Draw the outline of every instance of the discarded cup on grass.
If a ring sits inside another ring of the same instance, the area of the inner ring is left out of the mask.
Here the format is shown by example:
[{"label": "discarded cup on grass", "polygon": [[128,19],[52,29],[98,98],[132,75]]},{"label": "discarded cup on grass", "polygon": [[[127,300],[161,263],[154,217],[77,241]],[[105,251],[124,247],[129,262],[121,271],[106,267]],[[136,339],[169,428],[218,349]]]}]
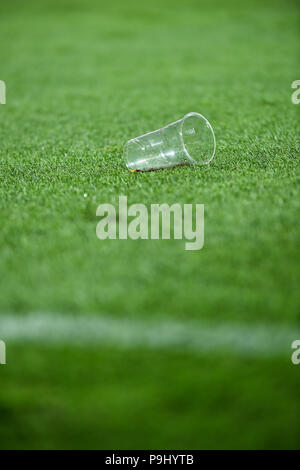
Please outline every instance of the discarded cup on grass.
[{"label": "discarded cup on grass", "polygon": [[162,128],[132,139],[127,142],[124,148],[124,155],[127,168],[133,171],[146,171],[180,165],[200,164],[207,164],[213,159],[215,151],[216,144],[214,132],[212,127],[206,118],[200,114],[192,112],[180,119]]}]

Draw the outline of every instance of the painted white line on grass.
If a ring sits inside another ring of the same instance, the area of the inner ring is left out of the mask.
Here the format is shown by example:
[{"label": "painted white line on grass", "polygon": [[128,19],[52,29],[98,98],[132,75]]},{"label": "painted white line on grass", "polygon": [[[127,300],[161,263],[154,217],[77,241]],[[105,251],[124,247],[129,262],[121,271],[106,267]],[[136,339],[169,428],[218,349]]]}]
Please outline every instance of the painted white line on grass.
[{"label": "painted white line on grass", "polygon": [[248,356],[273,356],[284,355],[289,356],[291,342],[296,338],[300,338],[300,329],[278,325],[247,325],[231,323],[206,324],[193,321],[182,322],[168,319],[162,320],[133,319],[108,316],[77,315],[41,313],[23,314],[0,314],[0,338],[8,344],[14,342],[26,342],[49,345],[79,345],[88,346],[97,345],[101,346],[110,345],[128,348],[143,348],[183,350],[188,350],[196,352],[211,352],[222,353],[231,352]]}]

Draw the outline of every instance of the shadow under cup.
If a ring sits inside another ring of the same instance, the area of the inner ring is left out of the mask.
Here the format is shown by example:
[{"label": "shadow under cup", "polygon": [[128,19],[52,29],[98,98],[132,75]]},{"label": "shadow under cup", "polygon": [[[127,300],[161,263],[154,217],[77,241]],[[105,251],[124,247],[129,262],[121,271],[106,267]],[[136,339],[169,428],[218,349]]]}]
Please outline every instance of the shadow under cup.
[{"label": "shadow under cup", "polygon": [[212,127],[206,118],[200,114],[193,112],[188,114],[183,118],[164,127],[128,141],[125,146],[124,153],[127,168],[131,170],[146,171],[180,165],[200,164],[207,164],[213,159],[215,152],[216,144],[214,132]]}]

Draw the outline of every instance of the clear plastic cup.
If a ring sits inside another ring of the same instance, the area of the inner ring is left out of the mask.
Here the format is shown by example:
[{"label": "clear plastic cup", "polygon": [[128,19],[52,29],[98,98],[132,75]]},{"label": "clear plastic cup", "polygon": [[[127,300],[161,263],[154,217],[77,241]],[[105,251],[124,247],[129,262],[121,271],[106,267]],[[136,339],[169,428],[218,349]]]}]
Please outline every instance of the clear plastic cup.
[{"label": "clear plastic cup", "polygon": [[199,113],[191,112],[181,119],[170,124],[162,128],[132,139],[127,142],[124,148],[124,155],[127,168],[133,171],[147,171],[180,165],[196,164],[200,165],[209,163],[213,158],[215,153],[216,143],[214,132],[212,127],[206,118]]}]

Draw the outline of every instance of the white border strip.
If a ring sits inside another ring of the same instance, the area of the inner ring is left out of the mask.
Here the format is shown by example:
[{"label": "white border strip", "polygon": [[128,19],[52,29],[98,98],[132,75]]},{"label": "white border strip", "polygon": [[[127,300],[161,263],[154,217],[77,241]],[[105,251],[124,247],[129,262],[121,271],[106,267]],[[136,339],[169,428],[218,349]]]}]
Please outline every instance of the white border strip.
[{"label": "white border strip", "polygon": [[247,356],[290,356],[292,341],[300,337],[300,329],[287,327],[279,325],[247,325],[232,323],[205,324],[191,321],[181,322],[169,319],[161,320],[133,319],[108,316],[78,315],[41,313],[23,314],[0,314],[0,338],[8,344],[14,342],[22,343],[27,342],[45,345],[78,345],[87,346],[94,345],[103,346],[111,345],[126,348],[149,348],[154,349],[189,350],[195,352],[235,353]]}]

